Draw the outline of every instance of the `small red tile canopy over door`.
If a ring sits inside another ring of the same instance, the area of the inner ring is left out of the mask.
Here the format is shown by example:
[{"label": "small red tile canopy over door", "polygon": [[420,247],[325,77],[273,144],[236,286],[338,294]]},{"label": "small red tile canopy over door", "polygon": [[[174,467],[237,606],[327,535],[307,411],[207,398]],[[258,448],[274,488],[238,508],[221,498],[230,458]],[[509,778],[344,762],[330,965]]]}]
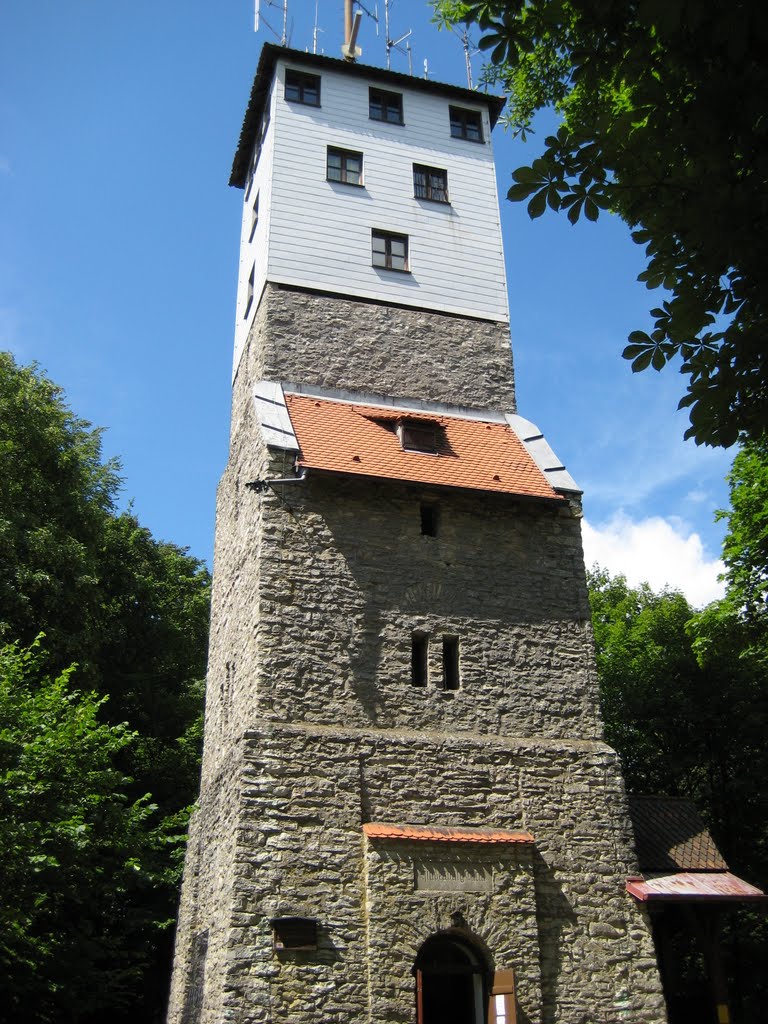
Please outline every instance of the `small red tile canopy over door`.
[{"label": "small red tile canopy over door", "polygon": [[517,1024],[514,972],[510,970],[497,970],[494,975],[489,1004],[488,1020],[489,1024]]}]

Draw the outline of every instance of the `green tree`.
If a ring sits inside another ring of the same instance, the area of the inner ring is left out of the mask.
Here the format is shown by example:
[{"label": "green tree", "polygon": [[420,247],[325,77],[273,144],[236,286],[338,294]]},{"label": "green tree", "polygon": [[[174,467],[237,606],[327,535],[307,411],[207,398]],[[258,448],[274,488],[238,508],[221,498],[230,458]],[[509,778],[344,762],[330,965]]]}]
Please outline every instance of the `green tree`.
[{"label": "green tree", "polygon": [[19,367],[8,352],[0,352],[0,636],[30,644],[41,630],[47,634],[47,653],[54,667],[61,670],[73,661],[91,657],[94,620],[99,608],[98,563],[104,528],[113,512],[120,481],[116,461],[101,461],[101,432],[73,414],[66,405],[62,391],[34,367]]},{"label": "green tree", "polygon": [[[132,947],[135,955],[124,972],[124,990],[115,985],[106,988],[109,1020],[150,1020],[159,1016],[165,996],[182,856],[178,841],[197,793],[211,576],[202,563],[177,546],[156,540],[131,511],[118,512],[119,465],[102,459],[100,431],[70,412],[62,392],[35,367],[19,367],[8,353],[0,353],[0,640],[29,646],[42,631],[46,636],[44,648],[35,648],[37,674],[56,680],[76,661],[77,673],[66,677],[84,701],[96,700],[100,722],[132,737],[111,752],[123,800],[136,809],[134,835],[137,850],[150,847],[156,855],[151,874],[127,874],[130,882],[105,931],[101,900],[93,900],[86,874],[72,874],[72,893],[82,883],[79,895],[83,932],[91,930],[94,957],[117,976],[124,951]],[[16,975],[16,1000],[25,990],[31,1006],[45,991],[60,993],[63,1020],[69,991],[77,991],[80,977],[73,963],[66,994],[56,981],[59,960],[54,957],[38,961],[34,970]],[[100,1010],[84,999],[81,1020],[96,1023]],[[148,793],[156,809],[151,817],[138,814]],[[46,875],[38,874],[39,898],[46,902]],[[116,892],[122,893],[119,871],[115,876]],[[130,1005],[121,993],[132,991]]]},{"label": "green tree", "polygon": [[145,972],[153,934],[161,926],[136,894],[162,886],[169,843],[179,845],[184,838],[158,823],[156,809],[146,798],[132,799],[128,794],[131,780],[117,768],[117,760],[136,738],[124,725],[110,726],[99,719],[105,699],[72,688],[72,668],[54,678],[41,676],[42,648],[8,645],[0,649],[0,953],[0,986],[3,996],[0,1019],[13,1022],[86,1021],[103,1009],[112,1012],[131,1006]]},{"label": "green tree", "polygon": [[[655,594],[647,585],[631,588],[623,577],[614,578],[596,568],[588,576],[606,740],[619,752],[629,793],[682,796],[695,801],[731,869],[764,889],[768,884],[768,797],[763,781],[768,769],[765,735],[768,728],[768,705],[762,649],[754,643],[754,629],[734,603],[726,598],[695,613],[681,594],[670,591]],[[744,908],[727,926],[724,942],[740,1021],[758,1021],[767,996],[762,967],[768,947],[768,928],[763,916]]]},{"label": "green tree", "polygon": [[[746,872],[754,869],[762,876],[768,868],[768,829],[768,798],[756,780],[757,765],[768,767],[764,738],[768,724],[768,701],[759,653],[753,651],[750,628],[728,600],[713,603],[696,613],[681,594],[670,590],[655,594],[646,584],[632,589],[624,579],[594,568],[588,577],[602,706],[607,739],[620,755],[628,788],[634,793],[655,793],[692,798],[708,820],[726,858]],[[741,837],[753,837],[747,850]]]},{"label": "green tree", "polygon": [[728,529],[723,549],[729,598],[759,630],[762,639],[768,639],[765,634],[768,629],[768,438],[746,444],[736,456],[729,476],[730,494],[730,509],[718,513],[718,518],[727,519]]},{"label": "green tree", "polygon": [[768,319],[764,269],[768,262],[768,243],[763,227],[768,211],[768,123],[763,100],[768,88],[768,63],[763,58],[768,35],[768,9],[756,0],[534,0],[472,2],[433,0],[439,24],[477,23],[483,32],[479,47],[491,53],[484,84],[503,88],[509,96],[508,124],[525,139],[536,111],[553,106],[563,118],[557,133],[545,139],[543,151],[529,165],[515,170],[508,198],[527,201],[531,218],[541,216],[547,208],[564,211],[573,224],[583,215],[593,221],[606,209],[616,212],[632,229],[632,237],[646,248],[648,263],[640,277],[651,290],[663,286],[669,293],[651,311],[655,321],[652,332],[633,331],[624,353],[637,371],[678,360],[688,385],[679,406],[689,408],[689,435],[698,443],[729,446],[739,439],[762,437],[768,423],[768,350],[764,343]]}]

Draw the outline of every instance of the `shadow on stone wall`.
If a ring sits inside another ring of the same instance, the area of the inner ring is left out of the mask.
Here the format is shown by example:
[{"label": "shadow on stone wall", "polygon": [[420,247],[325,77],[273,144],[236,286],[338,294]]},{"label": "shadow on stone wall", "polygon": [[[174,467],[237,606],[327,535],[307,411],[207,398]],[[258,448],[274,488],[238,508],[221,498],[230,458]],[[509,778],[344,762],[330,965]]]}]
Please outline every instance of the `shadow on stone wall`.
[{"label": "shadow on stone wall", "polygon": [[575,925],[577,918],[554,872],[537,848],[533,852],[534,881],[536,896],[538,934],[540,957],[542,1004],[542,1024],[550,1024],[558,1018],[557,999],[558,981],[563,967],[562,942],[564,929]]}]

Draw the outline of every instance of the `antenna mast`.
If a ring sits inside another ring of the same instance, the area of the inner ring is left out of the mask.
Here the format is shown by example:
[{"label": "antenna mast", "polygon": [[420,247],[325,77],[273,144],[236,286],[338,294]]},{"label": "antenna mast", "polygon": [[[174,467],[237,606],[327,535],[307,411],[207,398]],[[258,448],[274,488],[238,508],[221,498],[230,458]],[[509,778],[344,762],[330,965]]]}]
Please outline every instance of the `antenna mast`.
[{"label": "antenna mast", "polygon": [[470,39],[468,29],[464,27],[461,34],[461,38],[464,51],[467,80],[467,88],[473,89],[471,58],[479,52]]},{"label": "antenna mast", "polygon": [[315,15],[313,33],[313,54],[317,53],[318,20],[318,10],[319,0],[316,0],[315,9]]},{"label": "antenna mast", "polygon": [[354,62],[361,53],[361,49],[356,46],[356,42],[362,19],[362,14],[359,10],[355,12],[353,18],[353,0],[344,0],[344,44],[341,48],[342,54],[347,61]]},{"label": "antenna mast", "polygon": [[469,89],[473,89],[471,62],[468,33],[466,25],[463,30],[462,37],[465,59],[467,79],[467,85]]},{"label": "antenna mast", "polygon": [[389,8],[391,0],[384,0],[385,14],[386,65],[388,70],[391,70],[391,51],[394,47],[407,56],[408,56],[410,73],[412,74],[412,63],[410,53],[410,45],[405,48],[399,45],[410,37],[412,33],[410,29],[396,40],[391,39],[389,28]]},{"label": "antenna mast", "polygon": [[[279,34],[259,10],[260,5],[259,0],[256,0],[255,7],[255,16],[254,27],[255,31],[259,31],[260,22],[263,22],[269,30],[275,37],[280,39],[280,43],[283,47],[287,45],[287,30],[288,0],[282,0],[281,7],[282,5],[283,18],[282,35]],[[265,0],[267,6],[272,7],[277,7],[276,0]]]}]

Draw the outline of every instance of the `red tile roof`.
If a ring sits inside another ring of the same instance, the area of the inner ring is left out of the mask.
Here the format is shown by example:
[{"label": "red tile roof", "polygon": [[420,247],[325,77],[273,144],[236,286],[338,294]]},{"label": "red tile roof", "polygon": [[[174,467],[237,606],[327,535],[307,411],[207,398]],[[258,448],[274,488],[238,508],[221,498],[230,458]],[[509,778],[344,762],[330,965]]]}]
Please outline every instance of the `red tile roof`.
[{"label": "red tile roof", "polygon": [[[478,420],[443,414],[429,414],[286,393],[285,400],[300,448],[299,465],[307,468],[347,474],[511,494],[555,501],[564,501],[550,485],[510,426],[503,422]],[[398,421],[437,424],[437,455],[403,450],[397,432]]]},{"label": "red tile roof", "polygon": [[642,902],[767,902],[768,898],[762,891],[727,871],[716,872],[681,872],[646,878],[629,878],[625,887],[635,898]]},{"label": "red tile roof", "polygon": [[371,839],[397,839],[444,842],[462,842],[494,844],[529,844],[534,842],[534,838],[529,832],[490,828],[476,828],[433,826],[429,827],[423,826],[400,825],[385,823],[365,823],[363,827],[364,834]]}]

